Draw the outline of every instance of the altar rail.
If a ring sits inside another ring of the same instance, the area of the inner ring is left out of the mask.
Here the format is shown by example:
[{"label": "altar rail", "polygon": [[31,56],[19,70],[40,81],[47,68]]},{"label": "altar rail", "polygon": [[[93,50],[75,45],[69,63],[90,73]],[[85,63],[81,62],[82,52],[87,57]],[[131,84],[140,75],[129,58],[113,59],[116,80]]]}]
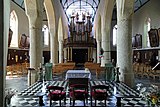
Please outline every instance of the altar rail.
[{"label": "altar rail", "polygon": [[92,47],[96,47],[96,42],[95,38],[91,37],[87,37],[87,39],[85,38],[86,39],[80,38],[81,39],[76,39],[72,37],[68,37],[68,38],[64,40],[64,47],[69,47],[67,46],[71,47],[69,46],[82,47],[86,47],[86,46],[90,47],[88,46]]}]

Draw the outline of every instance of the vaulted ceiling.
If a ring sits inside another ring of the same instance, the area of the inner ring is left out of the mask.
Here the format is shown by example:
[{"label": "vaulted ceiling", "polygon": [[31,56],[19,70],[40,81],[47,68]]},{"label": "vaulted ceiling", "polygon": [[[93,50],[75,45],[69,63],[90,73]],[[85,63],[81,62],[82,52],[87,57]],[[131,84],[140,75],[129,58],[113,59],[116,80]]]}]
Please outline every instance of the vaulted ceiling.
[{"label": "vaulted ceiling", "polygon": [[100,2],[100,0],[60,0],[60,1],[65,12],[68,18],[72,15],[72,14],[77,13],[80,15],[85,14],[90,14],[92,18],[92,22],[94,19],[94,17],[96,13],[96,11],[98,8],[98,6]]},{"label": "vaulted ceiling", "polygon": [[[96,13],[96,11],[98,8],[98,6],[101,0],[60,0],[60,1],[65,12],[68,17],[70,17],[71,14],[76,11],[77,13],[77,11],[81,13],[82,12],[86,12],[90,13],[90,14],[92,17],[92,22],[94,19],[94,17]],[[134,10],[135,12],[137,11],[149,1],[151,0],[135,0]],[[11,0],[14,2],[23,9],[25,10],[24,4],[24,0]],[[113,19],[115,19],[114,17]],[[113,13],[114,15],[114,12]],[[115,13],[116,15],[116,12]]]}]

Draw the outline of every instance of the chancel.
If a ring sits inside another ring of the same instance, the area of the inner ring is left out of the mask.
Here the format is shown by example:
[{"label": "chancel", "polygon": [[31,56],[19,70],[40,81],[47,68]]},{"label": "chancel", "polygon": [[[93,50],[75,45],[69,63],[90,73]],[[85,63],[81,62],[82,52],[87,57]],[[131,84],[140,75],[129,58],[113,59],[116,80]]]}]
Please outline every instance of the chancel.
[{"label": "chancel", "polygon": [[[14,107],[53,106],[89,106],[126,107],[135,106],[142,107],[160,106],[160,97],[159,93],[160,89],[160,49],[159,45],[160,41],[160,17],[159,8],[160,0],[1,0],[0,3],[0,30],[1,39],[0,40],[1,47],[0,58],[0,68],[1,72],[0,79],[0,107]],[[152,90],[146,90],[149,89],[151,84]]]}]

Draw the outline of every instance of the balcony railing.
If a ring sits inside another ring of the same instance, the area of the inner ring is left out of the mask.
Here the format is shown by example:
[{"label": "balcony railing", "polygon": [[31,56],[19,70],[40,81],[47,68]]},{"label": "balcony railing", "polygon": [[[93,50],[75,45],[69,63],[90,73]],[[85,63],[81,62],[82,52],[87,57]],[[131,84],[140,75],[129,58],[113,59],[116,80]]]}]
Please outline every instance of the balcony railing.
[{"label": "balcony railing", "polygon": [[68,38],[64,40],[64,47],[96,47],[96,42],[95,38],[91,37],[84,37],[86,36],[82,37],[84,36],[80,36],[75,38],[73,37],[68,37]]}]

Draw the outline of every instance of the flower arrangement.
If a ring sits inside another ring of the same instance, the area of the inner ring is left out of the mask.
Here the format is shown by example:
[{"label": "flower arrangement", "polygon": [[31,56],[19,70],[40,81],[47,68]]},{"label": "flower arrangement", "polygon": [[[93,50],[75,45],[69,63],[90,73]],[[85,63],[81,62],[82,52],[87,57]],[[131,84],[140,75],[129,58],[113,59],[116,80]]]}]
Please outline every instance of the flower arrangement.
[{"label": "flower arrangement", "polygon": [[158,86],[152,84],[148,87],[144,87],[143,84],[142,85],[141,83],[136,85],[137,87],[138,92],[139,90],[140,96],[140,97],[144,98],[147,102],[149,105],[158,105],[158,101],[160,100],[160,89],[159,91]]},{"label": "flower arrangement", "polygon": [[5,103],[6,107],[10,107],[11,99],[18,91],[14,89],[10,88],[9,89],[5,89]]}]

